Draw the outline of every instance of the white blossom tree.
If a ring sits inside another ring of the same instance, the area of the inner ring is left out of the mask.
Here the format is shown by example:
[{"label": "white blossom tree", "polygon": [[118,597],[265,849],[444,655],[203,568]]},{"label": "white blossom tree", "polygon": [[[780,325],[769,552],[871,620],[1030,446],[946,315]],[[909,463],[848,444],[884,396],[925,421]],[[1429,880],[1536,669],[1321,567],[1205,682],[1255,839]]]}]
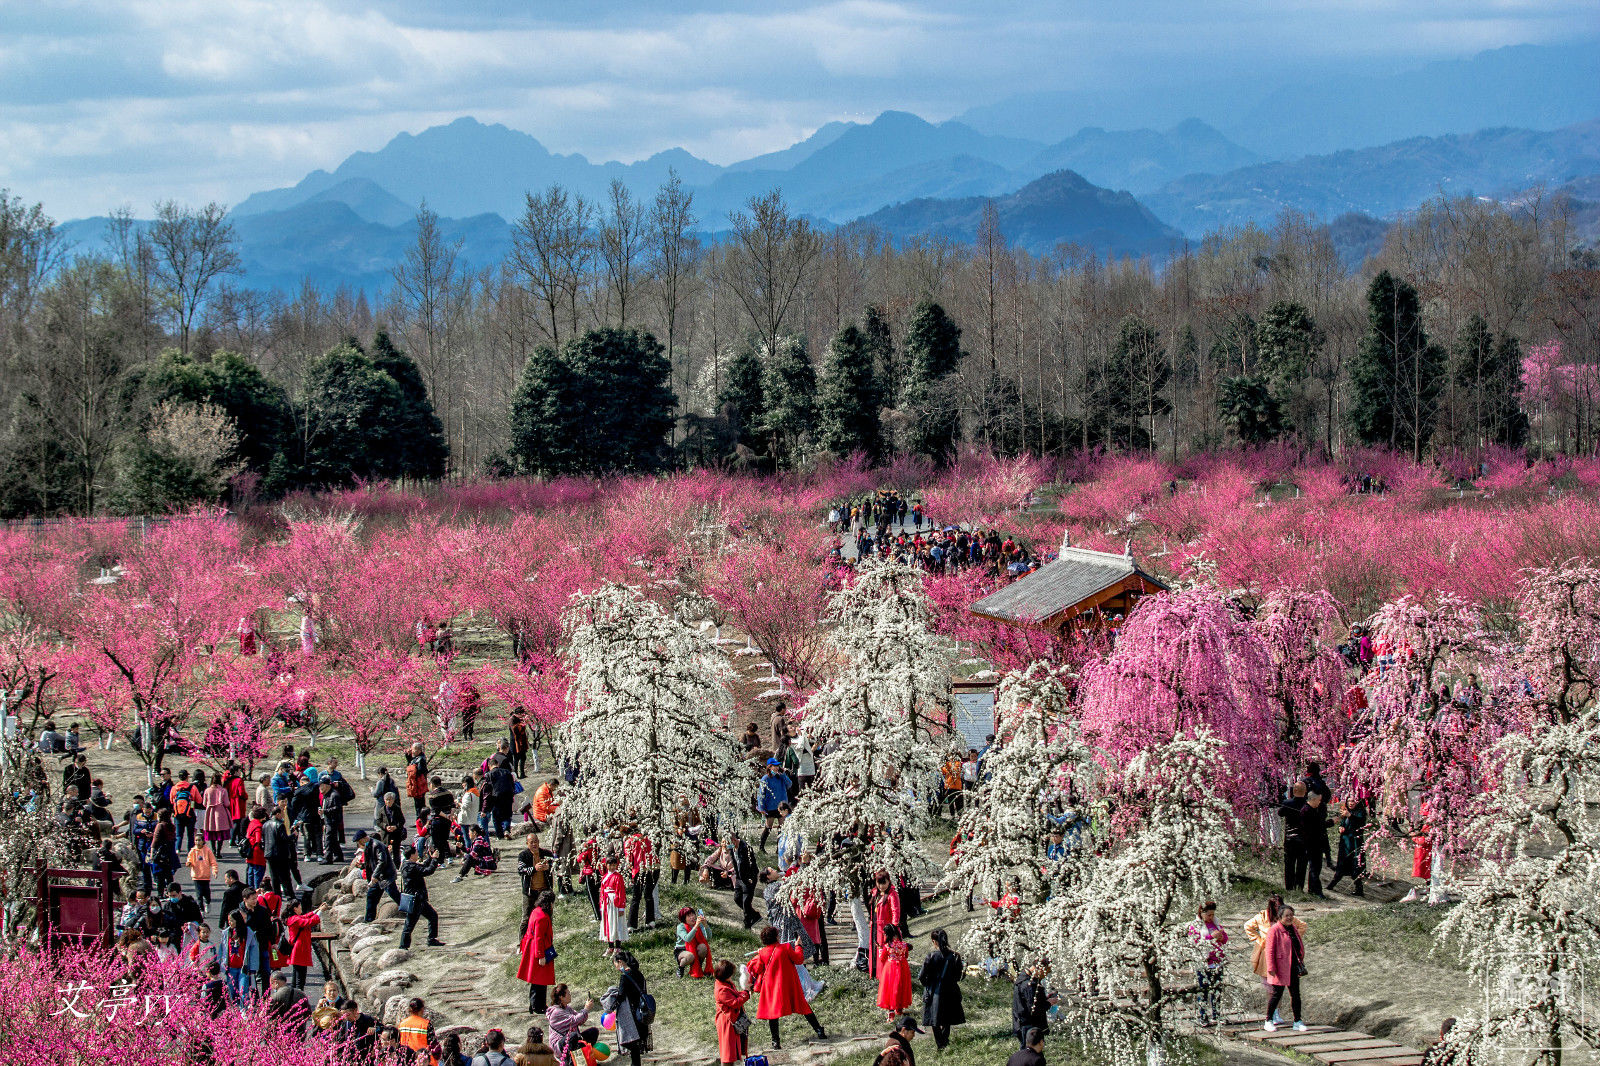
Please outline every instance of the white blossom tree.
[{"label": "white blossom tree", "polygon": [[873,875],[882,870],[894,877],[916,877],[930,867],[919,842],[931,819],[924,794],[937,778],[940,747],[933,741],[950,730],[955,643],[934,633],[931,607],[919,568],[892,559],[865,562],[854,583],[834,594],[829,608],[834,624],[828,640],[844,664],[811,698],[804,709],[808,735],[838,737],[840,747],[821,761],[815,784],[802,795],[783,832],[787,843],[803,842],[816,858],[785,882],[785,894],[837,892],[850,898],[860,951],[868,948],[869,928],[865,902]]},{"label": "white blossom tree", "polygon": [[1022,672],[1009,673],[998,686],[996,710],[996,739],[985,760],[986,775],[967,799],[958,827],[960,838],[942,881],[954,900],[969,895],[996,901],[1015,894],[1019,907],[985,908],[963,937],[967,951],[979,957],[1007,960],[1020,972],[1043,955],[1042,905],[1054,891],[1066,888],[1082,865],[1088,842],[1084,840],[1065,857],[1052,861],[1048,855],[1048,801],[1074,781],[1083,786],[1093,767],[1091,750],[1079,741],[1068,717],[1070,671],[1037,661]]},{"label": "white blossom tree", "polygon": [[1482,877],[1436,931],[1441,943],[1454,945],[1484,994],[1482,1013],[1460,1024],[1445,1047],[1452,1061],[1539,1061],[1555,1066],[1580,1042],[1600,1050],[1600,1024],[1585,1002],[1600,971],[1600,760],[1600,569],[1582,563],[1532,572],[1524,581],[1520,606],[1521,644],[1509,663],[1528,729],[1502,738],[1491,760],[1497,782],[1467,834],[1474,839]]},{"label": "white blossom tree", "polygon": [[565,794],[559,814],[580,838],[602,830],[625,815],[635,819],[659,856],[665,855],[672,836],[679,797],[734,816],[750,808],[756,783],[750,766],[738,757],[727,720],[733,704],[724,679],[732,674],[725,658],[705,634],[677,620],[632,587],[612,584],[574,598],[563,619],[573,671],[568,696],[571,712],[556,737],[558,755],[579,761],[583,772]]},{"label": "white blossom tree", "polygon": [[1118,805],[1139,810],[1130,832],[1094,858],[1082,877],[1053,894],[1042,910],[1040,928],[1048,931],[1046,950],[1067,1009],[1077,1016],[1082,1040],[1117,1066],[1159,1062],[1172,1052],[1169,1038],[1175,1032],[1170,1007],[1196,993],[1194,974],[1199,952],[1185,932],[1200,903],[1225,891],[1233,868],[1231,809],[1217,788],[1224,771],[1223,742],[1203,727],[1135,755],[1112,778],[1107,789]]}]

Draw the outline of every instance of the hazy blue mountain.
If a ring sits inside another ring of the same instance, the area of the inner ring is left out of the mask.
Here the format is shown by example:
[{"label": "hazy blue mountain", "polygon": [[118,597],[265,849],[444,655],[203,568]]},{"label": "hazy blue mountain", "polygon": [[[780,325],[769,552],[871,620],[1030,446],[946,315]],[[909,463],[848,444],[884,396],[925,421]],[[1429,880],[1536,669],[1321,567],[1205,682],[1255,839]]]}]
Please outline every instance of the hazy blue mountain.
[{"label": "hazy blue mountain", "polygon": [[1299,63],[1282,71],[1248,71],[1206,79],[1158,80],[1134,89],[1121,84],[1078,91],[1044,91],[1018,95],[967,110],[958,119],[982,132],[1056,141],[1087,125],[1164,128],[1190,115],[1200,115],[1232,139],[1269,160],[1369,146],[1417,136],[1435,136],[1501,126],[1548,129],[1583,121],[1600,113],[1600,37],[1552,45],[1519,45],[1482,52],[1468,59],[1427,62],[1397,74],[1346,61],[1320,68]]},{"label": "hazy blue mountain", "polygon": [[1462,135],[1409,139],[1376,147],[1257,165],[1218,175],[1191,175],[1176,180],[1141,198],[1155,213],[1193,237],[1221,227],[1251,222],[1267,224],[1290,207],[1330,219],[1352,211],[1382,218],[1410,211],[1436,194],[1502,196],[1540,184],[1553,187],[1585,175],[1600,173],[1600,118],[1549,132],[1503,128]]},{"label": "hazy blue mountain", "polygon": [[[1184,241],[1181,233],[1162,222],[1130,194],[1097,187],[1072,171],[1060,171],[1037,179],[1013,193],[993,198],[1001,231],[1012,243],[1042,255],[1065,243],[1077,244],[1101,255],[1163,255]],[[975,238],[987,196],[955,199],[918,199],[873,212],[860,220],[900,240],[923,235],[936,235],[963,242]]]},{"label": "hazy blue mountain", "polygon": [[1039,174],[1064,169],[1074,170],[1098,185],[1140,193],[1157,189],[1175,178],[1194,173],[1220,173],[1262,161],[1255,154],[1225,138],[1218,130],[1197,119],[1189,119],[1164,132],[1148,129],[1116,131],[1090,126],[1051,146],[1029,160],[1026,169]]},{"label": "hazy blue mountain", "polygon": [[[1025,178],[999,178],[999,172],[1017,169],[1043,148],[1039,143],[1015,138],[992,137],[955,122],[933,124],[906,112],[888,111],[867,124],[850,126],[785,170],[732,170],[696,193],[700,216],[710,224],[742,206],[751,197],[778,187],[794,211],[840,222],[903,199],[939,195],[958,184],[995,191],[1018,187]],[[885,179],[881,190],[873,191],[876,179]]]},{"label": "hazy blue mountain", "polygon": [[400,133],[379,151],[353,153],[332,172],[315,170],[293,188],[254,194],[233,209],[237,217],[292,207],[353,178],[369,179],[407,205],[426,200],[435,211],[448,217],[465,217],[493,211],[509,219],[521,214],[526,192],[559,183],[592,199],[603,195],[612,178],[622,178],[636,193],[652,195],[674,168],[688,184],[703,184],[721,169],[680,149],[671,149],[632,164],[613,162],[594,164],[581,155],[553,154],[531,136],[498,124],[488,125],[463,117],[447,125],[429,128],[418,134]]},{"label": "hazy blue mountain", "polygon": [[757,156],[728,165],[724,170],[731,172],[758,170],[787,170],[833,142],[849,130],[857,127],[859,123],[834,121],[825,124],[807,138],[787,148]]},{"label": "hazy blue mountain", "polygon": [[1284,84],[1236,119],[1218,123],[1231,136],[1270,159],[1303,153],[1324,153],[1416,137],[1466,133],[1496,127],[1551,129],[1587,120],[1600,113],[1600,38],[1558,45],[1516,45],[1484,52],[1467,59],[1436,61],[1409,72],[1384,77],[1307,79]]},{"label": "hazy blue mountain", "polygon": [[328,203],[343,203],[363,220],[391,226],[402,224],[415,216],[418,206],[405,203],[368,178],[351,178],[314,194],[302,202],[307,204]]}]

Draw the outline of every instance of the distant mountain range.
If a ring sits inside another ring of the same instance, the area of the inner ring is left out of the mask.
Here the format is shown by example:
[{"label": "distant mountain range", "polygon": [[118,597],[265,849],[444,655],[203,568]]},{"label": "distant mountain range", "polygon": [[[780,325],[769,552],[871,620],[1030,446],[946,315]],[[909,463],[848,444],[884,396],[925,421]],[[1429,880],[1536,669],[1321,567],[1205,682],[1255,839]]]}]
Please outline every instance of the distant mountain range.
[{"label": "distant mountain range", "polygon": [[[1334,222],[1342,257],[1352,265],[1376,248],[1389,221],[1440,193],[1508,197],[1534,186],[1562,187],[1594,213],[1593,179],[1600,170],[1600,79],[1580,76],[1595,66],[1592,49],[1532,46],[1500,50],[1399,75],[1343,79],[1336,85],[1308,76],[1306,89],[1255,87],[1221,129],[1171,108],[1216,109],[1216,93],[1171,94],[1161,108],[1100,100],[1101,114],[1146,117],[1135,129],[1072,125],[1086,98],[1041,93],[936,124],[902,111],[887,111],[868,123],[832,122],[788,148],[720,167],[677,147],[626,165],[552,152],[529,134],[467,118],[394,138],[376,151],[355,152],[332,170],[315,170],[293,186],[253,193],[232,210],[250,286],[293,288],[303,280],[381,290],[415,234],[414,215],[424,201],[441,216],[446,236],[460,239],[462,262],[480,268],[503,259],[528,192],[557,183],[594,201],[617,179],[646,202],[674,171],[692,191],[701,230],[714,235],[752,197],[779,188],[790,208],[824,226],[861,222],[902,240],[923,233],[970,239],[986,199],[994,198],[1006,237],[1037,253],[1071,241],[1102,254],[1166,254],[1177,242],[1248,221],[1268,226],[1290,207]],[[86,219],[62,227],[83,248],[103,241],[104,220]],[[1504,125],[1451,129],[1478,113]],[[1427,117],[1447,127],[1434,136],[1414,136]],[[1310,155],[1289,145],[1332,147]]]},{"label": "distant mountain range", "polygon": [[996,197],[968,197],[956,199],[921,198],[876,211],[860,220],[899,240],[925,235],[970,242],[976,237],[985,204],[994,203],[1000,230],[1014,244],[1042,254],[1063,243],[1076,244],[1105,256],[1165,256],[1184,243],[1184,234],[1160,221],[1129,192],[1115,192],[1092,184],[1073,171],[1060,171],[1033,181],[1016,192]]}]

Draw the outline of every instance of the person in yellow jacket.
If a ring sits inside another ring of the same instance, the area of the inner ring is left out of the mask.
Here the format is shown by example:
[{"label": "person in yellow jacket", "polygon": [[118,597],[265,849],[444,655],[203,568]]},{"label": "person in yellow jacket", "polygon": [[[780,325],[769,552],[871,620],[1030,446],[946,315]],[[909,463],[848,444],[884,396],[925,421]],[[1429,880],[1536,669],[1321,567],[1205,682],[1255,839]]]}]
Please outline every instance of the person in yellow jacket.
[{"label": "person in yellow jacket", "polygon": [[218,873],[219,865],[216,854],[208,842],[201,836],[187,853],[186,864],[191,874],[197,901],[204,914],[211,905],[211,883]]},{"label": "person in yellow jacket", "polygon": [[436,1066],[438,1062],[438,1047],[431,1028],[431,1023],[424,1013],[425,1008],[424,1001],[419,998],[412,998],[407,1005],[408,1015],[403,1019],[398,1027],[400,1045],[410,1048],[419,1061],[426,1054],[427,1061]]},{"label": "person in yellow jacket", "polygon": [[[1265,908],[1245,924],[1244,932],[1252,944],[1251,964],[1253,972],[1266,984],[1269,960],[1266,953],[1267,934],[1280,919],[1285,905],[1280,894],[1274,894],[1268,897]],[[1306,928],[1304,921],[1296,916],[1291,921],[1296,931],[1303,939]],[[1278,1018],[1271,1019],[1276,1022]]]}]

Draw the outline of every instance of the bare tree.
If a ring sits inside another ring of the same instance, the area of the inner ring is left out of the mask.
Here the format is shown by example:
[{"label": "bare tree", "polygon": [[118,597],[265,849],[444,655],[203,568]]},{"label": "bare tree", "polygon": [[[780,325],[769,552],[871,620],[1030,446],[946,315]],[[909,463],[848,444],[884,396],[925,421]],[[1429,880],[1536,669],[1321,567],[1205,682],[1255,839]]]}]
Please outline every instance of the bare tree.
[{"label": "bare tree", "polygon": [[63,243],[52,219],[45,215],[40,204],[27,205],[4,189],[0,189],[0,358],[6,357],[33,311],[40,289],[59,266],[63,255]]},{"label": "bare tree", "polygon": [[628,307],[639,279],[638,261],[644,249],[646,229],[643,207],[634,200],[626,185],[619,179],[612,179],[608,192],[608,211],[598,227],[597,244],[606,275],[608,304],[611,297],[616,299],[616,326],[626,328],[629,322]]},{"label": "bare tree", "polygon": [[531,289],[546,318],[540,324],[552,344],[560,344],[565,329],[567,336],[577,332],[579,296],[583,288],[593,242],[589,231],[593,207],[580,195],[568,193],[561,185],[552,185],[544,194],[527,193],[525,211],[514,227],[512,259],[517,271]]},{"label": "bare tree", "polygon": [[149,229],[148,239],[153,250],[156,275],[168,291],[179,337],[180,352],[189,354],[192,328],[215,282],[222,276],[242,273],[241,260],[234,246],[236,238],[224,205],[212,202],[199,209],[187,208],[169,200],[156,204],[156,217]]},{"label": "bare tree", "polygon": [[423,202],[415,217],[417,236],[393,272],[395,283],[394,301],[414,360],[442,418],[452,454],[459,454],[462,447],[460,407],[460,363],[453,342],[470,296],[468,275],[458,263],[462,239],[446,240],[439,227],[439,216]]},{"label": "bare tree", "polygon": [[680,330],[680,317],[684,303],[693,297],[698,286],[697,268],[701,257],[700,246],[692,231],[699,221],[692,212],[693,196],[684,186],[676,171],[669,171],[668,181],[658,190],[650,211],[648,234],[653,262],[652,269],[659,312],[665,326],[667,357],[675,377],[681,374],[682,386],[674,389],[682,405],[687,405],[690,394],[688,369],[679,365],[677,341]]},{"label": "bare tree", "polygon": [[776,352],[782,330],[803,290],[822,246],[819,236],[805,219],[791,216],[778,190],[750,199],[745,210],[729,215],[735,233],[724,261],[725,277],[750,319],[767,353]]}]

